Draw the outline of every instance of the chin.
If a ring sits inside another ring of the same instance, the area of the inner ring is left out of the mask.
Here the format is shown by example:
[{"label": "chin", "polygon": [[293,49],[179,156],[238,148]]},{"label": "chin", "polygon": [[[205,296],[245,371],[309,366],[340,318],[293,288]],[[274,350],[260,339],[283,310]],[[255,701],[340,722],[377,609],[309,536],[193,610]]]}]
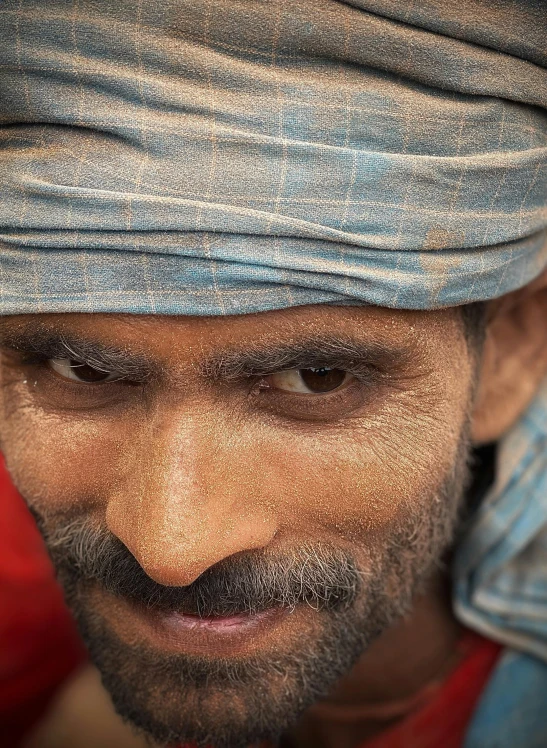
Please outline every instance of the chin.
[{"label": "chin", "polygon": [[[200,626],[212,630],[187,633],[188,621],[175,622],[176,635],[137,613],[119,618],[119,610],[105,593],[101,605],[97,605],[99,595],[90,596],[80,596],[74,612],[85,642],[118,714],[138,731],[160,745],[179,746],[189,743],[201,748],[246,748],[260,741],[275,741],[295,724],[306,709],[326,696],[341,676],[347,673],[382,627],[371,613],[369,605],[362,602],[342,611],[317,611],[303,604],[292,611],[274,611],[258,622],[239,622],[234,633],[219,632],[213,622],[206,621]],[[209,651],[203,646],[205,641],[212,643]],[[121,607],[133,604],[117,601]]]}]

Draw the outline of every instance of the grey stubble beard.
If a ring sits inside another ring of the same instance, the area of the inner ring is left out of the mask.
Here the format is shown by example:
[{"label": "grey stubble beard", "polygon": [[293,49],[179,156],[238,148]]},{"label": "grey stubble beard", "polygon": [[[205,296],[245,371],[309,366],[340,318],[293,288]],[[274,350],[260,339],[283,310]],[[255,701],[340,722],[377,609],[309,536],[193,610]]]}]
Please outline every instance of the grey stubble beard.
[{"label": "grey stubble beard", "polygon": [[[326,696],[340,678],[347,673],[376,637],[410,612],[415,597],[439,565],[439,561],[453,539],[468,478],[468,439],[463,435],[453,468],[434,497],[410,508],[382,547],[359,549],[366,562],[359,565],[352,556],[336,548],[330,565],[340,563],[341,586],[354,585],[353,591],[341,604],[310,611],[319,634],[314,638],[303,636],[296,650],[282,650],[236,660],[162,654],[147,647],[125,644],[110,630],[106,622],[87,606],[85,572],[97,574],[96,553],[108,554],[110,541],[108,535],[95,535],[86,522],[77,517],[65,522],[35,514],[55,565],[67,599],[89,651],[118,712],[134,729],[161,745],[195,744],[199,748],[247,748],[262,739],[275,744],[309,706]],[[317,558],[328,561],[331,548],[319,544],[313,550]],[[248,570],[261,554],[247,554]],[[298,604],[314,606],[312,599]],[[320,574],[320,563],[312,573]],[[279,567],[275,573],[284,577]],[[290,555],[293,564],[297,553]],[[329,579],[331,589],[336,580]],[[230,559],[225,567],[230,572]]]}]

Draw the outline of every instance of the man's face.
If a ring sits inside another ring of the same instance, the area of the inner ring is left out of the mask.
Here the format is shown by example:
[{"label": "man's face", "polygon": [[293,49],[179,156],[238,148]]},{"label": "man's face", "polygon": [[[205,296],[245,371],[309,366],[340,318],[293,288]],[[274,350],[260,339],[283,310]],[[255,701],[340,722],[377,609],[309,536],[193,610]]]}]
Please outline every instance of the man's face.
[{"label": "man's face", "polygon": [[40,315],[6,318],[2,323],[2,447],[16,484],[36,515],[84,638],[120,713],[161,743],[194,740],[201,745],[242,746],[285,730],[307,706],[326,694],[376,636],[409,608],[413,596],[450,542],[466,479],[467,438],[475,359],[468,350],[459,314],[455,310],[416,313],[360,307],[304,307],[262,314],[217,318],[104,315]]}]

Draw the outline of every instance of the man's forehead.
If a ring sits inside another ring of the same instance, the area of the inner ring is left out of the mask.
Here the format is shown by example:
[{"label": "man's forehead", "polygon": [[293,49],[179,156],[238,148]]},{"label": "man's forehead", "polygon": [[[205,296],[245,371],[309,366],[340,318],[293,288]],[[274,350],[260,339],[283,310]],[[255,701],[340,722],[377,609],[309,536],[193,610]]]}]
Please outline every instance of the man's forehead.
[{"label": "man's forehead", "polygon": [[309,305],[249,314],[216,316],[107,314],[29,314],[0,317],[0,335],[3,340],[34,334],[71,335],[100,339],[106,343],[128,345],[136,350],[160,348],[167,343],[188,347],[198,343],[201,351],[220,346],[246,347],[255,344],[276,342],[284,343],[296,338],[305,340],[311,337],[332,335],[351,336],[363,341],[374,340],[401,345],[413,341],[416,337],[454,319],[454,310],[418,312],[372,306]]},{"label": "man's forehead", "polygon": [[414,349],[423,347],[438,326],[453,327],[454,312],[412,312],[374,307],[329,307],[318,305],[250,314],[219,317],[162,316],[103,314],[61,314],[19,315],[0,319],[0,336],[4,346],[54,356],[62,355],[59,343],[66,344],[66,351],[74,350],[76,358],[86,353],[110,355],[112,364],[125,359],[145,368],[148,362],[171,364],[177,362],[207,364],[210,371],[233,375],[239,365],[253,370],[270,369],[292,363],[291,357],[298,357],[302,363],[308,358],[312,364],[316,355],[331,361],[338,357],[342,363],[354,359],[368,358],[390,365],[406,359]]}]

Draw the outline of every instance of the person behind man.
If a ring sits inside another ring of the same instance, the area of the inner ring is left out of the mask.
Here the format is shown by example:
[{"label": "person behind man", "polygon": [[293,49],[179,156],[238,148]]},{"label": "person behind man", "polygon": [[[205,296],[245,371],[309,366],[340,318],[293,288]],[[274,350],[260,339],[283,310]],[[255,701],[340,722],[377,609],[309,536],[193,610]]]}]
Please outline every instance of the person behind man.
[{"label": "person behind man", "polygon": [[544,696],[547,679],[545,543],[547,444],[547,313],[545,13],[541,2],[409,4],[390,0],[242,2],[6,0],[0,9],[1,182],[0,221],[1,446],[11,478],[35,517],[84,642],[119,715],[156,744],[244,748],[264,740],[288,746],[540,746],[547,742]]}]

